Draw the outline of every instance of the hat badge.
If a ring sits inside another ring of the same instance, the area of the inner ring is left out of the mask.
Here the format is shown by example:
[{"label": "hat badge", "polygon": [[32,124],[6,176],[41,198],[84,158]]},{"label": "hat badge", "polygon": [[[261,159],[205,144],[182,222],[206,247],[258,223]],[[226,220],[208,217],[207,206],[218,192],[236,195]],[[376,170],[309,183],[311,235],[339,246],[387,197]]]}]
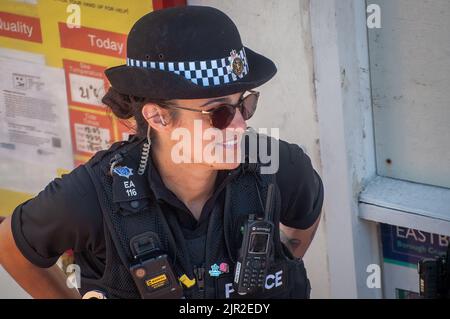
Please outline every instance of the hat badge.
[{"label": "hat badge", "polygon": [[240,78],[244,75],[241,74],[243,73],[244,65],[242,60],[237,53],[236,50],[232,50],[230,53],[230,57],[229,57],[231,68],[233,73]]}]

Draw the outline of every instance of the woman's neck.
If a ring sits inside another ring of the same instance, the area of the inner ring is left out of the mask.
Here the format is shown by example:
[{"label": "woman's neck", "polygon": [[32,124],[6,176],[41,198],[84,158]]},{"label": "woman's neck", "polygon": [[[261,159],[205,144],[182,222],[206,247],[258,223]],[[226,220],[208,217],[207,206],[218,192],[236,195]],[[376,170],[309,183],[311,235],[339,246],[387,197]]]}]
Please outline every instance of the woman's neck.
[{"label": "woman's neck", "polygon": [[203,207],[208,198],[213,194],[215,182],[217,174],[217,170],[209,169],[204,165],[192,163],[174,163],[171,157],[171,149],[161,149],[161,145],[155,145],[151,156],[165,186],[169,189],[186,205],[197,220],[199,219]]}]

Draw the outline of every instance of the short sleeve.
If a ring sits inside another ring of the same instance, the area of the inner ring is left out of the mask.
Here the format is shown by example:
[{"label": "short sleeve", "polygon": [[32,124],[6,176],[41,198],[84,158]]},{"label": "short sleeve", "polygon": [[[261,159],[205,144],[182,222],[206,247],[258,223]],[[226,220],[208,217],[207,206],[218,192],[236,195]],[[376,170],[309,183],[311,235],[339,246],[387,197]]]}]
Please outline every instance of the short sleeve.
[{"label": "short sleeve", "polygon": [[298,145],[285,142],[280,140],[280,165],[277,174],[277,182],[280,189],[281,197],[281,213],[280,220],[285,226],[301,229],[306,229],[312,226],[320,214],[323,203],[323,193],[324,193],[322,181],[320,177],[313,167],[309,157]]},{"label": "short sleeve", "polygon": [[24,256],[32,263],[39,267],[46,268],[52,266],[65,251],[72,249],[77,253],[86,250],[89,246],[98,241],[96,237],[102,232],[102,216],[94,186],[84,166],[80,165],[71,172],[53,180],[35,197],[21,204],[15,208],[12,217],[12,232],[17,246]]}]

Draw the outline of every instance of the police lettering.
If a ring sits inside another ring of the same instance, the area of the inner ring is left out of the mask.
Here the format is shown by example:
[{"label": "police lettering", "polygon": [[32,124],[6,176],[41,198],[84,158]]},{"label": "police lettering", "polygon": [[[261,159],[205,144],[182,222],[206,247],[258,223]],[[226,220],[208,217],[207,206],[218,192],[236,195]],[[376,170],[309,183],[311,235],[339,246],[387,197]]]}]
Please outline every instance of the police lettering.
[{"label": "police lettering", "polygon": [[[274,287],[278,287],[282,285],[282,280],[281,282],[282,276],[281,278],[282,272],[281,270],[272,275],[273,274],[269,275],[266,277],[265,286],[266,289],[270,289]],[[270,284],[269,282],[270,279]]]},{"label": "police lettering", "polygon": [[[281,270],[273,274],[270,274],[266,276],[265,283],[265,289],[269,290],[275,287],[279,287],[283,285],[282,278],[283,271]],[[232,283],[228,283],[226,284],[225,285],[225,298],[230,298],[230,295],[235,291]]]}]

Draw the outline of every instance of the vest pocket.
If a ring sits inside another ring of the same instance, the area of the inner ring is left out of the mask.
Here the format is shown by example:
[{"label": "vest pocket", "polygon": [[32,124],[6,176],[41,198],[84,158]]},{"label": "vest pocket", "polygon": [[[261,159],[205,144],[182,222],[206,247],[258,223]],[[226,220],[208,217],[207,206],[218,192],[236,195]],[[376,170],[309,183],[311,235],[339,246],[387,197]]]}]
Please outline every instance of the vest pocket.
[{"label": "vest pocket", "polygon": [[149,205],[148,200],[149,199],[142,199],[138,200],[128,201],[119,202],[118,204],[120,208],[120,213],[124,216],[126,216],[140,212],[145,209],[147,209]]}]

